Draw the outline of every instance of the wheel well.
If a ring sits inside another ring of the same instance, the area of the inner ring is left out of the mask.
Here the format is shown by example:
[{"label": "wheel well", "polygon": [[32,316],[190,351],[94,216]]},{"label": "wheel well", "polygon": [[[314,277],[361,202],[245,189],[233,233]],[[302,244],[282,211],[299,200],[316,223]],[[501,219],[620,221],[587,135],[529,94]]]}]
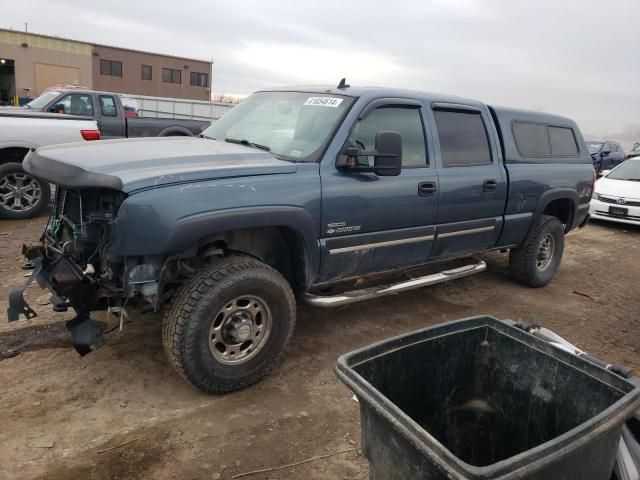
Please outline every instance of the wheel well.
[{"label": "wheel well", "polygon": [[305,245],[302,235],[292,228],[284,227],[261,227],[229,231],[213,235],[200,240],[181,255],[173,256],[171,261],[178,266],[177,270],[172,266],[168,268],[175,273],[168,275],[176,280],[175,274],[193,272],[205,265],[214,262],[216,258],[227,256],[231,254],[241,254],[253,257],[269,265],[278,271],[289,283],[296,293],[305,290],[308,282],[308,271],[309,267]]},{"label": "wheel well", "polygon": [[15,162],[21,163],[22,161],[29,151],[29,148],[19,147],[9,147],[7,148],[0,149],[0,164]]},{"label": "wheel well", "polygon": [[573,222],[574,210],[574,204],[572,200],[567,198],[552,200],[544,209],[543,214],[553,216],[559,219],[565,225],[565,231],[570,231]]}]

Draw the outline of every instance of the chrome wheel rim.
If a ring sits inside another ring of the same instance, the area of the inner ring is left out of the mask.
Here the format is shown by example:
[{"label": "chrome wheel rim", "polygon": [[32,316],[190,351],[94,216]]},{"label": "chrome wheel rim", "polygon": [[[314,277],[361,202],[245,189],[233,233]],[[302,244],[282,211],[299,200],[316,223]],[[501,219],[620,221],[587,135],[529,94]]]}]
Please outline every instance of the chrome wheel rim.
[{"label": "chrome wheel rim", "polygon": [[36,206],[40,199],[41,191],[39,182],[33,177],[25,173],[19,172],[7,174],[0,179],[0,206],[5,209],[11,211],[22,212],[30,210]]},{"label": "chrome wheel rim", "polygon": [[555,241],[553,235],[547,232],[542,239],[539,245],[536,259],[536,263],[537,269],[542,271],[547,269],[551,263],[554,255],[555,247]]},{"label": "chrome wheel rim", "polygon": [[245,362],[254,357],[265,345],[270,333],[272,322],[272,314],[266,302],[259,297],[251,295],[242,295],[227,303],[219,310],[213,319],[209,332],[209,348],[215,359],[222,363],[229,364],[237,364]]}]

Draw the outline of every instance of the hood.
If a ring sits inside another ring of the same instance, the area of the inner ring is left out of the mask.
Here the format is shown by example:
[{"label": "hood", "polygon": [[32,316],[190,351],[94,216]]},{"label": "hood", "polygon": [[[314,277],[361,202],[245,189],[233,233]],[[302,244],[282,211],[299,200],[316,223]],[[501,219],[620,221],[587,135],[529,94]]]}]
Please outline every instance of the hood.
[{"label": "hood", "polygon": [[617,197],[621,197],[629,199],[640,200],[640,182],[634,181],[609,179],[605,177],[597,180],[595,187],[595,192],[602,195]]},{"label": "hood", "polygon": [[43,147],[28,155],[24,162],[24,168],[30,174],[67,188],[106,188],[130,192],[134,190],[166,184],[244,176],[293,173],[297,170],[297,164],[276,159],[272,154],[249,147],[218,141],[200,138],[165,137],[85,142]]}]

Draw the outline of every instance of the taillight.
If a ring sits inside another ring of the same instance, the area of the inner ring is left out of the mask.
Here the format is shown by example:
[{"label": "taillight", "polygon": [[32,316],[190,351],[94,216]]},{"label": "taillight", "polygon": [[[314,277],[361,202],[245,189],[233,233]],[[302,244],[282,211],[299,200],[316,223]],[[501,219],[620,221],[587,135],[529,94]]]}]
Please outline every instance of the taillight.
[{"label": "taillight", "polygon": [[81,130],[81,135],[83,139],[87,141],[100,140],[101,136],[100,131],[98,130]]}]

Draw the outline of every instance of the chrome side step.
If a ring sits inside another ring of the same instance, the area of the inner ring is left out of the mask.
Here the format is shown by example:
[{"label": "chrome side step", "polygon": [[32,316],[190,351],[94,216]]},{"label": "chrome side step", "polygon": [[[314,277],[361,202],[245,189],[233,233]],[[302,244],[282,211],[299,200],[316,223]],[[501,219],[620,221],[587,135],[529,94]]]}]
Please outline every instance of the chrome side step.
[{"label": "chrome side step", "polygon": [[480,259],[477,263],[437,273],[399,282],[391,285],[384,285],[347,292],[336,295],[331,295],[325,296],[308,293],[304,293],[301,298],[304,303],[316,307],[328,308],[341,306],[387,295],[395,294],[422,287],[445,282],[479,273],[486,269],[486,263]]}]

